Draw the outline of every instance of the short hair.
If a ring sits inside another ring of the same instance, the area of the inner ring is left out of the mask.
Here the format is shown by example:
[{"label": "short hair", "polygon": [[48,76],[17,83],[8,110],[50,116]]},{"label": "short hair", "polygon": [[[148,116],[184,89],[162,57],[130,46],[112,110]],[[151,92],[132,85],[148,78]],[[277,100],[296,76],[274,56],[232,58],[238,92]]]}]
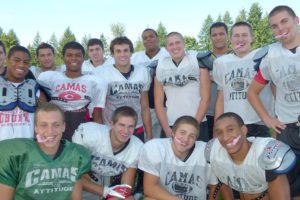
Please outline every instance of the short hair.
[{"label": "short hair", "polygon": [[197,136],[199,136],[200,132],[199,125],[198,121],[193,117],[191,116],[189,116],[185,115],[187,116],[182,116],[176,119],[176,120],[172,128],[172,131],[175,133],[180,126],[180,125],[184,124],[188,124],[191,125],[196,128],[197,132]]},{"label": "short hair", "polygon": [[65,122],[65,118],[64,111],[56,104],[48,102],[43,103],[39,104],[39,105],[35,111],[34,120],[35,125],[37,122],[37,114],[42,111],[47,112],[55,112],[55,111],[59,112],[62,118],[63,122]]},{"label": "short hair", "polygon": [[133,44],[131,40],[125,36],[119,36],[121,37],[117,37],[112,40],[110,44],[110,51],[112,55],[114,52],[114,47],[115,45],[128,44],[130,49],[130,52],[133,53],[134,51]]},{"label": "short hair", "polygon": [[145,28],[147,29],[143,30],[142,35],[143,38],[144,33],[148,31],[150,31],[154,33],[157,38],[158,36],[158,34],[154,29],[150,28]]},{"label": "short hair", "polygon": [[63,56],[64,56],[67,49],[77,49],[81,51],[84,57],[85,53],[85,51],[83,46],[79,43],[75,41],[72,41],[67,43],[63,46],[63,48],[62,52]]},{"label": "short hair", "polygon": [[253,35],[253,29],[251,25],[247,22],[243,21],[238,21],[240,22],[236,22],[236,23],[232,25],[231,29],[230,33],[231,31],[231,37],[232,35],[233,30],[235,27],[244,26],[248,27],[251,35]]},{"label": "short hair", "polygon": [[217,121],[227,118],[232,118],[241,126],[245,125],[245,124],[243,120],[238,114],[231,112],[227,112],[222,114],[215,120]]},{"label": "short hair", "polygon": [[87,48],[89,48],[91,46],[95,45],[99,45],[102,49],[103,51],[104,47],[104,46],[101,40],[97,38],[92,38],[88,40],[87,44]]},{"label": "short hair", "polygon": [[3,49],[4,54],[6,55],[6,50],[5,45],[0,39],[0,45]]},{"label": "short hair", "polygon": [[36,52],[37,57],[39,54],[39,50],[42,49],[50,49],[54,55],[55,53],[55,51],[52,45],[51,45],[47,43],[43,42],[37,47]]},{"label": "short hair", "polygon": [[11,58],[14,53],[17,52],[21,52],[26,53],[29,57],[30,61],[31,60],[31,56],[29,51],[28,49],[24,47],[19,45],[17,45],[13,46],[9,51],[8,54],[8,58]]},{"label": "short hair", "polygon": [[228,34],[228,28],[226,24],[222,22],[217,22],[213,23],[210,27],[209,32],[210,36],[213,28],[223,27],[224,28],[226,33]]},{"label": "short hair", "polygon": [[183,35],[181,33],[177,32],[171,32],[166,35],[166,39],[172,36],[178,36],[184,41]]},{"label": "short hair", "polygon": [[112,117],[112,122],[115,123],[119,120],[120,117],[130,117],[134,119],[135,121],[135,125],[136,125],[138,118],[136,111],[131,107],[127,106],[121,106],[123,107],[119,107],[113,112]]},{"label": "short hair", "polygon": [[287,11],[290,16],[295,17],[296,17],[296,15],[293,9],[288,6],[284,5],[280,5],[275,7],[274,7],[270,12],[268,16],[268,18],[272,17],[273,16],[279,12],[286,11]]}]

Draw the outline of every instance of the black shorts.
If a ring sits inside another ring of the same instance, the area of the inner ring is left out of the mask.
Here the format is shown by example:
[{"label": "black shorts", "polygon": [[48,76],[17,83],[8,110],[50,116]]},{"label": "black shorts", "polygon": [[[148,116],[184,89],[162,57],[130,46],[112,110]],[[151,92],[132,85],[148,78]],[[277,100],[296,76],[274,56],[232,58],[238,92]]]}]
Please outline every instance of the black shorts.
[{"label": "black shorts", "polygon": [[300,196],[300,134],[300,129],[295,123],[293,124],[288,124],[286,128],[282,130],[281,134],[277,134],[277,139],[289,145],[296,155],[296,164],[295,166],[287,175],[290,184],[291,196],[293,197]]},{"label": "black shorts", "polygon": [[269,137],[271,136],[270,133],[269,129],[265,125],[255,124],[248,124],[246,125],[248,130],[247,137]]}]

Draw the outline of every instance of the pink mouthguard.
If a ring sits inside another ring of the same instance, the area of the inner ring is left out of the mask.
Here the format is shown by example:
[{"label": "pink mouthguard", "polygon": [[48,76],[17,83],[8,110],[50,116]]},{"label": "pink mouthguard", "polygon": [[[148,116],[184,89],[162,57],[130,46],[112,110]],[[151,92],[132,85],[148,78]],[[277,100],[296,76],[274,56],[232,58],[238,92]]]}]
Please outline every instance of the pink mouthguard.
[{"label": "pink mouthguard", "polygon": [[45,143],[49,141],[51,139],[48,137],[42,137],[42,136],[38,134],[37,136],[36,134],[37,142],[40,143]]},{"label": "pink mouthguard", "polygon": [[179,143],[181,145],[185,145],[185,143],[184,143],[179,139],[175,137],[174,138],[178,144]]},{"label": "pink mouthguard", "polygon": [[241,137],[241,135],[232,140],[232,142],[227,144],[227,146],[231,147],[237,144],[237,143]]},{"label": "pink mouthguard", "polygon": [[235,47],[235,49],[238,49],[242,47],[244,45],[240,44],[237,44]]},{"label": "pink mouthguard", "polygon": [[284,34],[276,35],[275,38],[277,39],[286,38],[287,37],[287,33],[282,33]]}]

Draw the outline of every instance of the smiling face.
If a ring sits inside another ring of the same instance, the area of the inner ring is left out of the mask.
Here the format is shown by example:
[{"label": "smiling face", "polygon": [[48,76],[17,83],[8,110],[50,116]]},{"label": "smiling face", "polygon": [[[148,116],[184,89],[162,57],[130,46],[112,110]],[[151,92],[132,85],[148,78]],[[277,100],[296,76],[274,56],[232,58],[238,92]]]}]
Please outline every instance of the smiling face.
[{"label": "smiling face", "polygon": [[114,139],[113,143],[116,143],[123,144],[127,142],[133,134],[134,132],[136,123],[135,118],[134,118],[130,116],[120,116],[116,122],[112,122],[111,129],[111,137],[113,141]]},{"label": "smiling face", "polygon": [[129,67],[130,65],[130,60],[131,54],[132,54],[130,50],[130,46],[128,44],[122,43],[124,44],[118,44],[114,45],[113,52],[113,54],[112,54],[115,60],[115,64],[118,68],[121,67]]},{"label": "smiling face", "polygon": [[174,61],[178,63],[184,57],[185,53],[185,44],[183,39],[181,35],[177,34],[172,34],[168,36],[167,35],[166,42],[166,49],[169,53]]},{"label": "smiling face", "polygon": [[68,48],[70,49],[66,49],[63,59],[66,66],[67,71],[81,73],[81,67],[83,63],[84,59],[84,56],[81,50],[80,49],[76,49]]},{"label": "smiling face", "polygon": [[299,30],[298,32],[297,26],[299,23],[299,19],[300,18],[291,16],[288,12],[284,10],[276,13],[269,18],[269,24],[274,35],[277,40],[281,41],[284,45],[287,44],[293,43],[296,39],[299,34]]},{"label": "smiling face", "polygon": [[253,41],[252,34],[249,27],[245,25],[241,25],[233,27],[231,37],[231,42],[233,46],[234,51],[237,55],[241,57],[247,55],[251,50],[251,44]]},{"label": "smiling face", "polygon": [[189,153],[191,149],[195,143],[197,139],[198,135],[198,129],[194,126],[190,124],[186,123],[183,123],[178,126],[178,128],[173,132],[173,136],[172,147],[174,152],[177,157],[181,158],[185,158]]},{"label": "smiling face", "polygon": [[41,110],[36,113],[35,130],[36,136],[38,140],[38,144],[41,149],[47,154],[51,154],[55,153],[58,149],[62,135],[65,129],[65,124],[63,118],[62,113],[58,111],[45,111]]},{"label": "smiling face", "polygon": [[246,142],[247,129],[245,125],[241,125],[232,117],[226,117],[216,121],[214,128],[214,132],[222,146],[226,149],[228,153],[232,156],[238,155],[246,153],[244,149]]},{"label": "smiling face", "polygon": [[98,44],[94,44],[96,45],[92,45],[88,47],[88,55],[90,59],[91,59],[93,63],[103,63],[103,58],[104,60],[103,55],[104,53],[102,47]]},{"label": "smiling face", "polygon": [[27,74],[29,69],[30,63],[30,56],[26,53],[22,51],[15,51],[8,59],[8,66],[6,76],[7,80],[17,83],[24,81],[25,77]]}]

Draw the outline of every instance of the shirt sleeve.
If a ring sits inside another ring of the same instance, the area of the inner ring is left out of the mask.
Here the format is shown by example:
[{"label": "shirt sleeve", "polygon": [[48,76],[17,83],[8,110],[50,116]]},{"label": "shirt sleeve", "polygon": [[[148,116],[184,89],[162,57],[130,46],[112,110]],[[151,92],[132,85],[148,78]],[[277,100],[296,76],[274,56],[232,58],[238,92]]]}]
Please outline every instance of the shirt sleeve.
[{"label": "shirt sleeve", "polygon": [[258,83],[263,84],[264,84],[264,85],[268,83],[268,81],[264,79],[264,77],[262,75],[260,70],[259,69],[254,78]]},{"label": "shirt sleeve", "polygon": [[2,148],[1,146],[0,151],[2,152],[0,158],[0,183],[7,185],[14,188],[17,186],[18,182],[18,177],[19,173],[18,169],[20,169],[20,167],[18,161],[20,158],[18,160],[18,155],[10,155],[9,152],[4,153],[7,148],[5,144],[1,144]]},{"label": "shirt sleeve", "polygon": [[96,81],[94,85],[93,92],[92,107],[95,108],[95,107],[99,108],[103,108],[105,107],[105,103],[107,94],[107,90],[108,86],[106,82],[107,81],[101,80],[102,81],[96,79]]},{"label": "shirt sleeve", "polygon": [[[141,169],[141,170],[153,175],[159,177],[160,175],[161,157],[156,154],[155,152],[156,152],[152,145],[149,144],[151,143],[146,143],[143,147],[140,154],[138,164],[138,168]],[[151,147],[152,146],[152,149]]]}]

